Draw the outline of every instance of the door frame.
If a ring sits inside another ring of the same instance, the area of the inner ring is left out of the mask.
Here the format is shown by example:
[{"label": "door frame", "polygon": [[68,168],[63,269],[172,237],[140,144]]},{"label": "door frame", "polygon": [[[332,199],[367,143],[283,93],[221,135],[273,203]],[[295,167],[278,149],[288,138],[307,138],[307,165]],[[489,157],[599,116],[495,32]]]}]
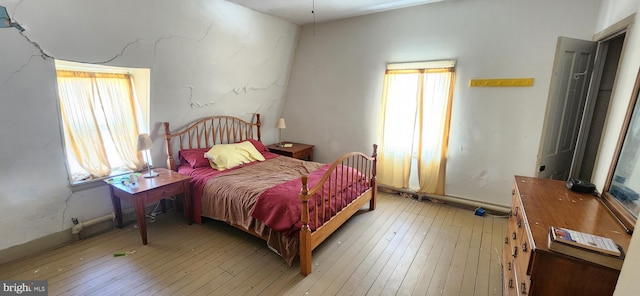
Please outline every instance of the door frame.
[{"label": "door frame", "polygon": [[[592,41],[598,42],[594,64],[588,90],[575,147],[574,153],[571,164],[569,176],[571,178],[577,177],[583,164],[586,145],[589,136],[597,95],[600,89],[600,84],[603,72],[608,46],[607,42],[618,37],[622,34],[629,34],[631,25],[635,22],[636,13],[634,13],[592,36]],[[620,68],[625,55],[627,44],[624,39],[620,54],[614,80],[612,91],[609,97],[614,97],[617,87]],[[544,143],[546,130],[547,120],[546,110],[545,117],[539,150],[534,173],[537,178],[540,172],[540,157]],[[547,109],[549,108],[547,102]]]},{"label": "door frame", "polygon": [[[627,27],[615,32],[598,41],[593,72],[589,86],[579,130],[569,175],[570,178],[579,178],[584,160],[584,156],[588,139],[590,135],[594,114],[603,75],[606,64],[606,60],[609,53],[609,41],[613,40],[623,35],[627,34]],[[611,93],[608,97],[612,98],[616,89],[621,64],[627,43],[623,39],[623,43],[618,60],[618,65],[615,72],[613,85]]]}]

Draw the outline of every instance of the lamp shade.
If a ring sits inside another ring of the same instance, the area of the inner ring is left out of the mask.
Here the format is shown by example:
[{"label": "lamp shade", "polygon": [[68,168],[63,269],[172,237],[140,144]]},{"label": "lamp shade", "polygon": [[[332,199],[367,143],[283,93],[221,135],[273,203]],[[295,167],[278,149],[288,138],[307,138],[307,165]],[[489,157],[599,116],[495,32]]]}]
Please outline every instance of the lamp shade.
[{"label": "lamp shade", "polygon": [[149,150],[153,148],[153,143],[149,135],[145,133],[146,134],[142,134],[138,135],[137,148],[137,150]]},{"label": "lamp shade", "polygon": [[284,129],[286,128],[285,119],[282,117],[281,117],[277,119],[276,126],[279,129]]}]

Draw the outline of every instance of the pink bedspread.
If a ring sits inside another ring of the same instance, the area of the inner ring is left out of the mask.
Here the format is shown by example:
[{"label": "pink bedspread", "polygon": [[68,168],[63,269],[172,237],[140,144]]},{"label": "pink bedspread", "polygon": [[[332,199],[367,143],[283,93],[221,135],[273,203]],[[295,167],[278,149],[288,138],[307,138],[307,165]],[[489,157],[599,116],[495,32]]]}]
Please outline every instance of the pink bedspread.
[{"label": "pink bedspread", "polygon": [[[188,166],[181,166],[177,169],[179,173],[191,176],[192,178],[190,182],[191,186],[192,212],[193,221],[198,224],[202,224],[202,200],[203,190],[208,180],[214,177],[230,171],[236,170],[242,167],[250,166],[259,162],[254,162],[249,164],[235,168],[223,171],[219,171],[209,167],[192,168]],[[266,160],[272,159],[279,156],[279,155],[269,152],[261,152]]]},{"label": "pink bedspread", "polygon": [[[193,169],[187,166],[180,167],[178,171],[193,177],[191,181],[193,220],[197,223],[202,223],[202,216],[226,222],[264,238],[270,248],[282,256],[290,266],[298,252],[298,238],[301,227],[301,202],[299,198],[301,187],[300,176],[309,175],[309,190],[318,183],[330,166],[311,162],[304,162],[268,152],[261,152],[268,161],[251,163],[240,168],[236,168],[220,172],[209,167]],[[340,167],[330,177],[329,185],[311,198],[309,202],[310,218],[310,229],[314,230],[332,217],[368,188],[368,181],[350,167]],[[329,203],[323,203],[331,193],[339,198]]]},{"label": "pink bedspread", "polygon": [[[255,218],[264,222],[268,227],[289,237],[298,237],[302,224],[301,218],[302,204],[299,197],[299,193],[301,189],[301,179],[297,178],[268,189],[259,196],[251,214]],[[326,222],[354,200],[361,194],[368,189],[368,180],[364,179],[360,173],[347,166],[338,166],[331,174],[329,180],[324,187],[309,199],[309,226],[312,232]],[[330,167],[329,163],[308,175],[308,188],[313,189]]]}]

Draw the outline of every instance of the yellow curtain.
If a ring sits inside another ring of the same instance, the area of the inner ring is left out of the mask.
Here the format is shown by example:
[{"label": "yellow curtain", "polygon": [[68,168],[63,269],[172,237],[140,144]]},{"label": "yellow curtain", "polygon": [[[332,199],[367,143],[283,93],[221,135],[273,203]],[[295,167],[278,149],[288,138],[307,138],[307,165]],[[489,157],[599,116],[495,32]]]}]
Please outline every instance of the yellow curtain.
[{"label": "yellow curtain", "polygon": [[143,167],[142,154],[136,150],[135,144],[138,132],[135,113],[135,103],[130,76],[126,74],[114,74],[70,71],[57,71],[57,76],[62,117],[65,133],[65,139],[82,168],[95,177],[109,176],[111,169],[104,143],[100,130],[98,117],[102,117],[106,122],[112,140],[118,153],[129,169],[139,169]]},{"label": "yellow curtain", "polygon": [[451,108],[453,80],[453,72],[444,72],[442,73],[426,73],[422,88],[423,92],[421,102],[421,108],[422,112],[419,112],[420,119],[417,132],[420,136],[418,140],[418,171],[420,188],[418,192],[444,195],[445,185],[446,166]]},{"label": "yellow curtain", "polygon": [[65,132],[65,140],[68,147],[72,149],[78,163],[88,172],[94,176],[105,176],[110,174],[111,168],[109,164],[96,118],[95,111],[96,109],[93,97],[93,85],[90,78],[81,76],[74,77],[74,72],[66,72],[67,75],[62,75],[58,70],[58,86],[60,101],[62,119]]},{"label": "yellow curtain", "polygon": [[378,179],[380,183],[397,188],[408,188],[413,156],[417,161],[418,180],[420,185],[418,192],[444,195],[445,170],[448,140],[453,80],[453,68],[434,68],[435,69],[388,70],[385,74],[379,131],[379,139],[380,147],[378,165]]},{"label": "yellow curtain", "polygon": [[398,188],[408,188],[413,146],[414,129],[416,118],[416,111],[419,95],[419,81],[420,77],[418,71],[393,71],[385,73],[379,131],[379,143],[377,176],[380,183]]}]

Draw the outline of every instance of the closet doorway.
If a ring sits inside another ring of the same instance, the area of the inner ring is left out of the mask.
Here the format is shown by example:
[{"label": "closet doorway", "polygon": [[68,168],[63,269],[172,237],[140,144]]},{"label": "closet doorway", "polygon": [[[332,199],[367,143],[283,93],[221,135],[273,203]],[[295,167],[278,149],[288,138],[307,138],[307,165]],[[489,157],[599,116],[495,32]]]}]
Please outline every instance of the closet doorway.
[{"label": "closet doorway", "polygon": [[[593,41],[580,40],[564,37],[559,37],[541,141],[537,162],[536,177],[564,180],[568,178],[591,179],[596,157],[610,102],[615,86],[618,67],[623,58],[625,37],[628,27],[636,15],[632,15],[600,33],[596,34]],[[591,54],[590,46],[595,49],[595,53]]]}]

